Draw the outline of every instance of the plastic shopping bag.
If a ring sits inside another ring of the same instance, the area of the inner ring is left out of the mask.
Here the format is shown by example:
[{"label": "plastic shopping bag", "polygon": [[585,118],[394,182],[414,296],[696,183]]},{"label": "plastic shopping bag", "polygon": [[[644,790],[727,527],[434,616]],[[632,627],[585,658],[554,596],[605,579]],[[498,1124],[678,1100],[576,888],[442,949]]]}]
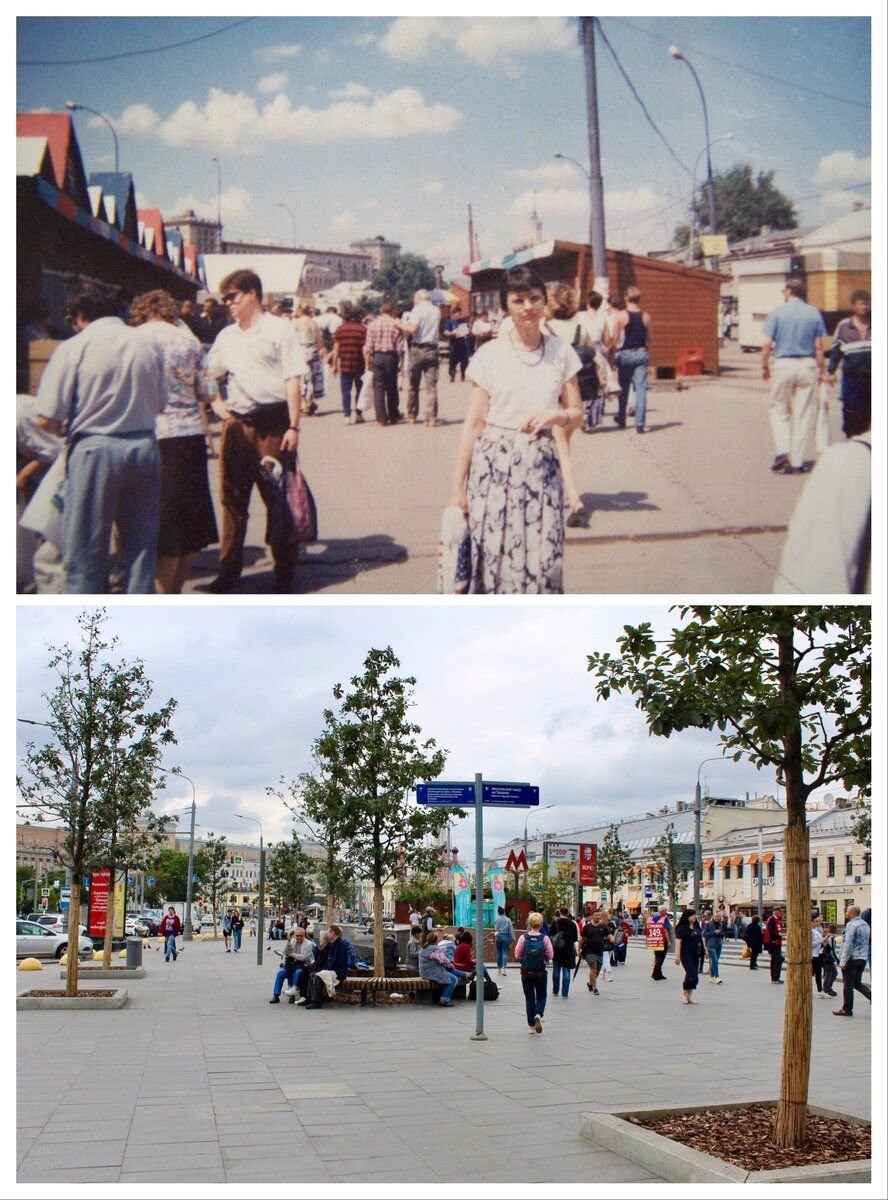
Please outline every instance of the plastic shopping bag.
[{"label": "plastic shopping bag", "polygon": [[371,371],[366,371],[361,378],[361,390],[356,401],[356,407],[357,411],[364,413],[373,407],[373,377]]},{"label": "plastic shopping bag", "polygon": [[471,543],[466,515],[461,508],[452,506],[444,509],[439,540],[437,590],[437,594],[467,594],[471,575]]},{"label": "plastic shopping bag", "polygon": [[260,465],[263,477],[263,492],[267,502],[266,543],[270,545],[308,544],[317,541],[317,511],[315,502],[306,480],[301,470],[295,452],[281,455],[281,462],[270,456],[262,458]]}]

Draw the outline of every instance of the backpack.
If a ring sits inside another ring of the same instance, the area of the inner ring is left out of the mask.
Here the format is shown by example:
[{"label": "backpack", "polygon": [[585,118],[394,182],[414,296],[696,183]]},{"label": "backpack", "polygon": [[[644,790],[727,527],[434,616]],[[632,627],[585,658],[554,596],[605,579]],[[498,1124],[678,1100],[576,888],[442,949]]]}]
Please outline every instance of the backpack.
[{"label": "backpack", "polygon": [[579,344],[583,334],[583,328],[578,323],[572,345],[581,362],[581,367],[576,377],[582,401],[591,401],[597,396],[599,388],[598,372],[595,357],[595,352],[592,347]]},{"label": "backpack", "polygon": [[[499,988],[495,981],[485,979],[483,989],[483,998],[485,1002],[498,1000],[499,995]],[[476,982],[474,981],[469,985],[468,994],[468,1000],[472,1001],[476,999]]]},{"label": "backpack", "polygon": [[354,968],[357,962],[356,955],[353,945],[347,938],[341,939],[345,942],[346,960],[346,964],[349,969]]},{"label": "backpack", "polygon": [[539,975],[546,971],[546,959],[544,938],[542,934],[533,936],[529,935],[525,936],[521,960],[521,970],[529,974]]},{"label": "backpack", "polygon": [[559,953],[567,950],[568,946],[566,934],[563,930],[559,929],[552,940],[553,949]]}]

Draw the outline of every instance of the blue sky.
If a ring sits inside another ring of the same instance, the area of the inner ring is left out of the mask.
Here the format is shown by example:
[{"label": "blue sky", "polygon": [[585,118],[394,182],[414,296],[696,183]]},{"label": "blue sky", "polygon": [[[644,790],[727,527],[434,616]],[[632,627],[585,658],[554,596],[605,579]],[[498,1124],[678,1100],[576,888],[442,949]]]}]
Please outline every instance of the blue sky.
[{"label": "blue sky", "polygon": [[[585,657],[594,650],[614,650],[623,625],[649,620],[662,635],[681,621],[663,606],[467,605],[265,605],[175,606],[115,605],[106,631],[118,636],[123,657],[143,659],[158,705],[173,695],[179,702],[173,725],[178,739],[166,760],[195,780],[200,827],[250,841],[250,828],[232,815],[237,812],[260,818],[267,840],[289,835],[290,818],[279,802],[268,798],[265,788],[310,768],[310,744],[321,733],[323,708],[333,706],[332,687],[359,674],[369,648],[391,645],[401,662],[401,676],[416,676],[414,720],[449,753],[443,778],[464,781],[479,771],[488,779],[537,783],[545,811],[490,809],[485,812],[485,851],[528,829],[567,830],[589,822],[640,814],[692,799],[699,765],[719,753],[716,735],[692,730],[670,739],[650,738],[643,717],[626,696],[599,703]],[[17,716],[42,721],[46,710],[42,695],[55,685],[47,668],[47,644],[79,643],[76,617],[83,605],[19,606]],[[702,767],[702,784],[717,796],[775,793],[774,776],[741,763],[715,761]],[[192,798],[188,784],[172,780],[157,804],[160,811],[182,813]],[[473,819],[458,822],[454,844],[471,857],[474,844]],[[39,742],[42,729],[17,724],[17,752],[20,757],[29,738]]]},{"label": "blue sky", "polygon": [[[382,234],[457,271],[467,261],[466,206],[471,202],[483,255],[507,252],[526,232],[535,194],[546,237],[584,239],[589,220],[585,182],[575,166],[552,157],[557,151],[588,163],[583,67],[573,17],[356,18],[351,17],[262,17],[188,46],[101,63],[18,67],[18,108],[60,110],[69,98],[106,113],[118,128],[122,168],[133,171],[140,200],[170,213],[186,205],[215,218],[217,197],[216,155],[220,161],[225,234],[290,240],[292,208],[298,238],[309,245],[345,247],[352,239]],[[638,18],[619,10],[601,18],[603,32],[671,151],[652,129],[601,38],[596,42],[608,246],[642,252],[667,246],[673,227],[684,219],[694,163],[706,145],[701,105],[691,72],[668,53],[677,44],[696,68],[708,102],[711,139],[735,136],[712,147],[714,170],[749,161],[755,170],[775,170],[775,184],[796,201],[802,225],[819,224],[869,197],[870,170],[870,23],[867,17]],[[17,57],[21,62],[85,59],[165,45],[224,29],[238,17],[191,18],[19,18]],[[88,172],[111,166],[110,136],[102,122],[82,112],[74,118]]]}]

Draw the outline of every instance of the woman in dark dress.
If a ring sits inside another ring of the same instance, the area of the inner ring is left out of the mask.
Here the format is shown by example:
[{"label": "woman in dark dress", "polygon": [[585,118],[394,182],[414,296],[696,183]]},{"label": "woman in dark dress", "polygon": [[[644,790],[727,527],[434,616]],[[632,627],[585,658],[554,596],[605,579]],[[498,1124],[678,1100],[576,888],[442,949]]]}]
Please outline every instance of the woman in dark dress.
[{"label": "woman in dark dress", "polygon": [[763,948],[763,931],[759,914],[753,914],[750,923],[744,931],[743,938],[750,950],[750,970],[758,970],[757,959]]},{"label": "woman in dark dress", "polygon": [[702,939],[702,935],[696,911],[690,908],[683,911],[675,930],[675,963],[682,966],[686,972],[682,986],[682,1004],[697,1004],[692,998],[693,991],[697,988],[699,980],[699,964]]}]

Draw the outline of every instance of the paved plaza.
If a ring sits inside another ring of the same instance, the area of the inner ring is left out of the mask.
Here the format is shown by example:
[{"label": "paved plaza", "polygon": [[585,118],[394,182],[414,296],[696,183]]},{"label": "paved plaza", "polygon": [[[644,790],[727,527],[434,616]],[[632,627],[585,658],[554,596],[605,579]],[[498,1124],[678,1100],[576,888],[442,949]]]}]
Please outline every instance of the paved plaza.
[{"label": "paved plaza", "polygon": [[[473,1042],[475,1005],[454,1008],[326,1006],[319,1011],[268,1003],[278,958],[266,950],[264,967],[257,967],[255,942],[246,939],[240,955],[224,953],[221,941],[191,942],[175,964],[147,949],[145,979],[127,982],[129,1005],[118,1012],[18,1012],[18,1178],[21,1183],[447,1183],[655,1183],[658,1177],[578,1136],[581,1111],[750,1100],[777,1096],[785,989],[771,984],[767,969],[752,973],[744,966],[725,966],[723,986],[701,982],[697,1007],[681,1006],[679,968],[667,963],[667,983],[650,981],[650,956],[639,939],[631,943],[626,963],[596,999],[585,990],[582,969],[567,1000],[549,996],[543,1035],[528,1036],[518,970],[510,968],[498,1001],[486,1007],[487,1042]],[[834,1001],[815,999],[811,1102],[867,1118],[870,1112],[870,1006],[858,997],[854,1021],[833,1018]],[[60,986],[54,964],[36,974],[16,973],[16,988]]]},{"label": "paved plaza", "polygon": [[[654,383],[648,406],[648,432],[643,436],[615,427],[613,398],[600,432],[574,435],[571,443],[579,489],[590,514],[585,527],[567,530],[564,591],[574,594],[663,593],[683,594],[721,592],[739,595],[771,592],[789,520],[806,477],[773,476],[768,389],[760,378],[759,355],[745,355],[732,345],[722,354],[722,376],[689,380],[679,390],[674,380]],[[435,590],[441,512],[450,495],[457,447],[471,385],[450,382],[444,369],[439,387],[441,425],[431,430],[421,424],[379,428],[369,417],[363,426],[343,426],[337,380],[332,379],[318,416],[304,419],[300,459],[318,503],[321,542],[303,550],[296,590],[306,594],[429,594]],[[240,594],[268,592],[274,581],[265,543],[265,508],[254,491]],[[215,575],[217,552],[213,547],[201,555],[185,591],[196,592]],[[838,401],[830,414],[834,437],[841,438]],[[211,461],[212,488],[217,497],[217,461]]]}]

